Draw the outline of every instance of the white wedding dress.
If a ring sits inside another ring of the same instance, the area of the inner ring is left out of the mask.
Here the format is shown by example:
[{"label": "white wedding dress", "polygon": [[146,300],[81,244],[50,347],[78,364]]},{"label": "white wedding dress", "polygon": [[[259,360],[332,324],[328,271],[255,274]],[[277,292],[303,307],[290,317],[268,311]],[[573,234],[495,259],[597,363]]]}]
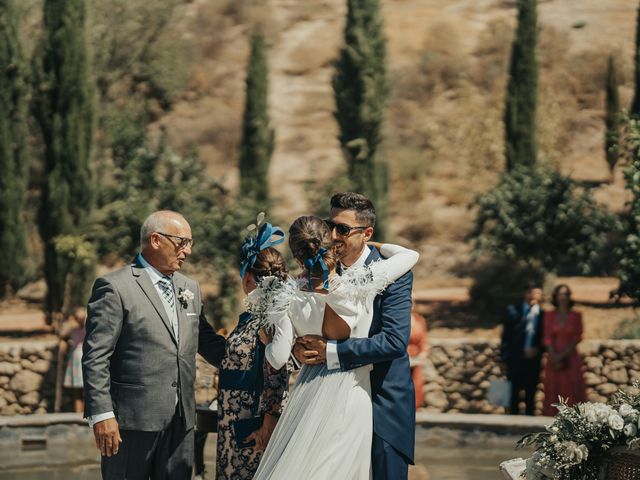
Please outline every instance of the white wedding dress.
[{"label": "white wedding dress", "polygon": [[[293,479],[316,480],[370,480],[371,474],[372,412],[370,378],[371,364],[348,371],[328,370],[326,365],[303,365],[287,404],[266,449],[254,478],[256,480],[286,480]],[[374,297],[383,289],[411,269],[418,261],[418,253],[396,245],[384,244],[379,251],[384,258],[367,266],[349,268],[340,276],[332,277],[328,294],[295,290],[287,311],[271,314],[269,323],[275,326],[273,340],[265,349],[266,358],[275,369],[281,368],[289,359],[295,337],[309,334],[322,335],[322,330],[325,306],[329,305],[351,328],[351,337],[362,338],[367,337],[371,323]]]}]

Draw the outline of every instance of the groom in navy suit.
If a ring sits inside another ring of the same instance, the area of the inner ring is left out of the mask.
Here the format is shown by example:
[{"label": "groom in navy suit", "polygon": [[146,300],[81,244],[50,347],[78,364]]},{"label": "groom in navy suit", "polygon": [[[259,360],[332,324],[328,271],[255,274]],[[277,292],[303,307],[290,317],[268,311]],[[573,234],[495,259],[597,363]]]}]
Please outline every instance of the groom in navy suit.
[{"label": "groom in navy suit", "polygon": [[[373,364],[371,380],[373,415],[372,467],[374,480],[400,480],[408,478],[408,465],[413,464],[415,436],[415,396],[410,374],[409,358],[407,352],[410,331],[412,300],[411,296],[413,276],[410,271],[388,287],[375,299],[372,322],[368,338],[351,338],[339,341],[327,341],[320,337],[310,335],[299,338],[294,349],[294,354],[299,361],[309,364],[318,364],[326,362],[329,369],[349,370],[365,364]],[[331,199],[331,218],[327,222],[331,229],[341,257],[341,268],[348,268],[354,265],[368,264],[380,258],[378,250],[367,245],[372,236],[376,218],[373,203],[362,195],[352,192],[335,194]]]}]

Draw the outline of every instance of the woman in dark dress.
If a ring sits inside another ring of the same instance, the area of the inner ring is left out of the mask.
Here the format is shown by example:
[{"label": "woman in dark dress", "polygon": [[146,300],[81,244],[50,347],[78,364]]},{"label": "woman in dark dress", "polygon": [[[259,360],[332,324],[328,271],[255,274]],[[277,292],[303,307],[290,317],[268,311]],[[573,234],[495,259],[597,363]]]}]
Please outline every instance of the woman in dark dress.
[{"label": "woman in dark dress", "polygon": [[[238,324],[227,338],[226,353],[221,365],[217,399],[218,409],[218,425],[216,471],[216,480],[250,480],[255,472],[280,415],[280,408],[288,383],[287,366],[275,371],[264,358],[264,345],[259,338],[260,323],[247,312],[240,315]],[[241,271],[243,291],[247,294],[254,290],[258,281],[266,276],[274,276],[283,279],[287,278],[287,267],[282,255],[271,246],[282,242],[285,233],[265,222],[255,236],[248,237],[243,244],[243,266]]]}]

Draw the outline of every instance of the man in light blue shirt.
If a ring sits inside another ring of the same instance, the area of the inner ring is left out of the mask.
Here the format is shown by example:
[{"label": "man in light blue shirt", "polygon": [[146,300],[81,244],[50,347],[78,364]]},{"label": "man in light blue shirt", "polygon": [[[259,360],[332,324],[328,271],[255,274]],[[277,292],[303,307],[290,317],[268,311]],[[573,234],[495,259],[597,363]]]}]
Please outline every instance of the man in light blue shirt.
[{"label": "man in light blue shirt", "polygon": [[542,351],[543,353],[542,336],[543,319],[544,313],[540,305],[542,301],[542,289],[535,287],[530,287],[525,292],[523,302],[519,305],[510,305],[507,310],[503,326],[501,349],[501,362],[503,363],[507,378],[511,383],[511,401],[510,414],[519,414],[519,407],[521,396],[524,392],[525,414],[534,416],[535,406],[534,399],[540,376]]},{"label": "man in light blue shirt", "polygon": [[130,265],[96,279],[88,306],[87,331],[83,348],[83,370],[85,397],[85,415],[93,429],[96,445],[102,456],[102,477],[111,480],[190,480],[192,475],[194,440],[196,351],[213,365],[219,365],[224,355],[225,338],[216,334],[204,316],[200,289],[197,282],[178,272],[190,254],[193,243],[190,226],[181,214],[169,211],[159,211],[150,215],[141,226],[141,251]]}]

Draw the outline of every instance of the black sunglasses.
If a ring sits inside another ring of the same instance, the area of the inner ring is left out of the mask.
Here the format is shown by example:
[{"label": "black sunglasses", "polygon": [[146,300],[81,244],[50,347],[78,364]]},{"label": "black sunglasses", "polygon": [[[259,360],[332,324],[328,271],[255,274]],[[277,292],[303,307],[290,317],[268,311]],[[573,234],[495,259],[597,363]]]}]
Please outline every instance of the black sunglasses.
[{"label": "black sunglasses", "polygon": [[344,224],[340,223],[336,223],[328,219],[324,221],[332,232],[335,228],[336,233],[342,236],[348,236],[352,230],[363,230],[369,228],[368,226],[351,226]]},{"label": "black sunglasses", "polygon": [[[193,239],[190,238],[167,234],[162,232],[155,232],[161,235],[168,239],[176,248],[180,250],[193,246]],[[180,242],[176,244],[171,238],[176,238],[180,240]]]}]

